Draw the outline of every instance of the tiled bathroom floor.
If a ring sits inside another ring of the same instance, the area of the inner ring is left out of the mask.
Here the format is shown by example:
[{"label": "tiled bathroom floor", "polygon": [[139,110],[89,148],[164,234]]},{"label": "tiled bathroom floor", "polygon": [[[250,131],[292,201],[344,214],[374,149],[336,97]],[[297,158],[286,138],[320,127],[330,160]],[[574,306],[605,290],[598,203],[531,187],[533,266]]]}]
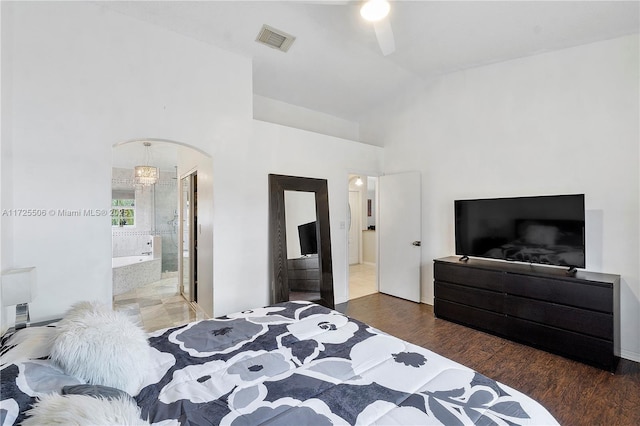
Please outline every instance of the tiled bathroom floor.
[{"label": "tiled bathroom floor", "polygon": [[135,318],[147,332],[158,330],[163,328],[182,325],[192,321],[208,318],[204,313],[195,311],[192,307],[179,293],[177,276],[157,281],[114,297],[113,308],[118,311],[123,311]]}]

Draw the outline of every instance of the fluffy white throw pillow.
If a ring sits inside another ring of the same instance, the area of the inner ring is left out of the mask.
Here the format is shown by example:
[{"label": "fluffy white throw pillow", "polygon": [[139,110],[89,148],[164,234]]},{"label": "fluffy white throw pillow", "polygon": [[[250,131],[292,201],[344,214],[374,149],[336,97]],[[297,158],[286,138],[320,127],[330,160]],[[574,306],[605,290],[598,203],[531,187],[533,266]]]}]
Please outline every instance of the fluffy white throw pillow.
[{"label": "fluffy white throw pillow", "polygon": [[52,348],[51,359],[68,374],[74,376],[87,383],[112,387],[123,390],[131,395],[136,395],[140,390],[150,358],[150,350],[146,333],[125,314],[112,309],[104,304],[93,302],[80,302],[72,307],[56,327],[57,333]]},{"label": "fluffy white throw pillow", "polygon": [[111,399],[99,398],[82,395],[66,395],[50,394],[41,397],[27,413],[28,417],[22,422],[22,426],[65,425],[93,426],[98,425],[150,425],[141,419],[140,409],[131,398],[127,397]]}]

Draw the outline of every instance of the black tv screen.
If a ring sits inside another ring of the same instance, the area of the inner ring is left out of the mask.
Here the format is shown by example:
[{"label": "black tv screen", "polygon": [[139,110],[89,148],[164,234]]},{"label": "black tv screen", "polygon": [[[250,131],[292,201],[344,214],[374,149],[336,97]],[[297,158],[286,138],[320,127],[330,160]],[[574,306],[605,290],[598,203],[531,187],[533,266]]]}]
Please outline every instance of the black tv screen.
[{"label": "black tv screen", "polygon": [[458,200],[454,201],[455,217],[455,243],[457,255],[489,258],[581,268],[585,268],[585,220],[584,193],[574,195],[564,195],[468,200]]},{"label": "black tv screen", "polygon": [[298,226],[298,230],[301,252],[302,255],[317,254],[318,252],[317,246],[316,221],[304,224]]}]

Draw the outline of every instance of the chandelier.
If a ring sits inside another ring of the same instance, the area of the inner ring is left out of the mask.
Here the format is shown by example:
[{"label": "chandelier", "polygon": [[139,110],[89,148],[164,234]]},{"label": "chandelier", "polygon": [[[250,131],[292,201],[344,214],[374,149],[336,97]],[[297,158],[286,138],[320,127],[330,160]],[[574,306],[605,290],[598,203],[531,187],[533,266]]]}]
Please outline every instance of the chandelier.
[{"label": "chandelier", "polygon": [[135,166],[134,171],[134,180],[136,185],[150,186],[156,183],[158,179],[159,175],[159,171],[157,167],[152,166],[148,165],[150,162],[150,150],[151,142],[144,142],[145,150],[145,158],[144,165]]}]

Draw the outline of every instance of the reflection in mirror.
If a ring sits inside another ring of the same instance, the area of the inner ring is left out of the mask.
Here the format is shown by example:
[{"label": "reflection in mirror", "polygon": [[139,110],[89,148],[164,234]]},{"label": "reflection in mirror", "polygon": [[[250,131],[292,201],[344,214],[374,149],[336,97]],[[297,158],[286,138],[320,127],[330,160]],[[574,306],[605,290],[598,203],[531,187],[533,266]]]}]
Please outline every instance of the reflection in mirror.
[{"label": "reflection in mirror", "polygon": [[286,236],[287,256],[287,269],[290,300],[320,300],[320,287],[317,236],[317,229],[315,196],[314,192],[290,191],[284,191],[285,209]]},{"label": "reflection in mirror", "polygon": [[278,175],[269,175],[270,196],[269,200],[270,214],[270,224],[269,228],[272,264],[271,303],[277,303],[292,300],[309,300],[334,309],[332,266],[327,181],[323,179],[317,179]]}]

